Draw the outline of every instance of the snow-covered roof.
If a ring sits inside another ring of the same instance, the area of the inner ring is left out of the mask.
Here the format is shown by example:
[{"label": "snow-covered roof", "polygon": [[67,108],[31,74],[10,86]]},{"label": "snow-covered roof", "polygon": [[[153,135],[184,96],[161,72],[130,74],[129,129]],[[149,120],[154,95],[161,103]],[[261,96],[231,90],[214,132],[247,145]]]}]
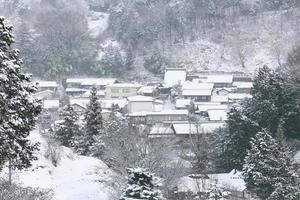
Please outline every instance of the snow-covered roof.
[{"label": "snow-covered roof", "polygon": [[153,126],[150,131],[150,135],[174,135],[174,132],[170,125],[162,124],[157,124]]},{"label": "snow-covered roof", "polygon": [[91,85],[103,86],[113,84],[118,80],[114,78],[90,78],[88,79],[83,79],[81,83],[81,85],[86,86],[93,86]]},{"label": "snow-covered roof", "polygon": [[209,189],[211,185],[216,183],[216,182],[222,186],[224,188],[228,190],[240,191],[241,192],[245,190],[246,189],[246,185],[241,172],[235,172],[234,170],[229,173],[211,174],[206,175],[209,177],[208,179],[192,178],[188,176],[182,177],[178,183],[178,190],[179,192],[183,192],[192,191],[193,193],[204,192],[208,192]]},{"label": "snow-covered roof", "polygon": [[151,97],[139,95],[135,95],[137,96],[133,96],[127,97],[127,98],[129,102],[152,102],[155,100]]},{"label": "snow-covered roof", "polygon": [[44,100],[43,103],[43,108],[46,109],[58,109],[59,107],[59,100]]},{"label": "snow-covered roof", "polygon": [[164,82],[166,85],[171,87],[172,86],[183,83],[186,79],[186,74],[187,76],[186,69],[180,68],[169,68],[165,70],[164,81]]},{"label": "snow-covered roof", "polygon": [[126,99],[106,99],[102,100],[99,100],[101,104],[101,107],[104,108],[109,109],[111,108],[113,104],[117,105],[121,108],[124,108],[127,104],[128,103]]},{"label": "snow-covered roof", "polygon": [[70,104],[72,105],[76,104],[81,106],[82,107],[87,107],[88,103],[89,105],[90,100],[88,99],[70,99]]},{"label": "snow-covered roof", "polygon": [[52,88],[57,88],[58,86],[58,84],[54,81],[38,81],[37,84],[38,82],[38,87],[41,88],[45,87]]},{"label": "snow-covered roof", "polygon": [[214,86],[214,84],[212,83],[198,83],[187,81],[183,83],[182,86],[182,90],[187,90],[185,89],[190,90],[212,90]]},{"label": "snow-covered roof", "polygon": [[211,96],[212,92],[212,90],[191,90],[185,89],[187,90],[183,90],[182,93],[183,96]]},{"label": "snow-covered roof", "polygon": [[233,81],[233,75],[208,75],[207,80],[208,83],[232,83]]},{"label": "snow-covered roof", "polygon": [[244,89],[248,89],[249,87],[249,89],[253,87],[253,83],[251,82],[233,82],[232,86],[233,85],[235,87]]},{"label": "snow-covered roof", "polygon": [[207,134],[212,133],[215,129],[223,127],[225,123],[223,122],[213,122],[215,123],[208,122],[205,122],[197,124],[185,123],[173,123],[173,127],[175,131],[175,133],[179,135],[198,134]]},{"label": "snow-covered roof", "polygon": [[134,112],[129,114],[129,116],[146,116],[161,115],[188,115],[188,111],[186,110],[161,110],[163,111],[155,112]]},{"label": "snow-covered roof", "polygon": [[85,78],[68,78],[66,81],[66,83],[77,83],[81,84],[84,79]]},{"label": "snow-covered roof", "polygon": [[228,108],[228,105],[216,104],[198,104],[198,106],[195,102],[195,105],[197,105],[199,111],[206,112],[209,110],[215,110],[222,109],[224,110]]},{"label": "snow-covered roof", "polygon": [[189,99],[177,99],[175,105],[176,108],[185,108],[191,104],[191,100]]},{"label": "snow-covered roof", "polygon": [[229,98],[228,100],[228,96],[218,95],[212,95],[211,98],[211,102],[224,102],[224,103],[228,102]]},{"label": "snow-covered roof", "polygon": [[245,98],[252,98],[252,95],[248,94],[244,93],[246,94],[240,93],[230,93],[229,95],[228,93],[228,98],[232,100],[241,100]]},{"label": "snow-covered roof", "polygon": [[225,110],[219,109],[215,109],[217,110],[210,110],[206,111],[208,112],[209,119],[212,121],[222,121],[227,120],[227,111]]},{"label": "snow-covered roof", "polygon": [[143,86],[136,92],[139,94],[151,94],[155,91],[156,87],[152,86]]},{"label": "snow-covered roof", "polygon": [[131,83],[114,83],[116,84],[107,85],[106,88],[140,88],[142,85],[135,83],[137,84]]},{"label": "snow-covered roof", "polygon": [[68,92],[85,92],[90,90],[79,88],[66,88],[67,89],[64,91]]}]

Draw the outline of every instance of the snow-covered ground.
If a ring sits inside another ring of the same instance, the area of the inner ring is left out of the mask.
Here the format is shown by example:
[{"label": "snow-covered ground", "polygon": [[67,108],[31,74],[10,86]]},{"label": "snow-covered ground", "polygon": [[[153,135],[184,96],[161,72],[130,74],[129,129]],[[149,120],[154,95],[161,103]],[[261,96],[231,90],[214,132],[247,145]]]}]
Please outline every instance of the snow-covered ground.
[{"label": "snow-covered ground", "polygon": [[[57,167],[53,166],[50,160],[46,159],[45,154],[47,148],[47,144],[44,138],[37,131],[33,131],[30,136],[32,141],[41,142],[40,150],[37,154],[38,160],[33,162],[33,166],[31,168],[21,172],[14,172],[13,176],[13,180],[25,186],[37,187],[47,189],[52,189],[54,193],[54,200],[109,200],[114,193],[114,190],[112,186],[112,182],[113,173],[102,161],[95,158],[75,155],[70,148],[61,147],[61,158]],[[3,176],[7,176],[4,170]]]},{"label": "snow-covered ground", "polygon": [[90,12],[90,15],[88,19],[88,26],[90,33],[90,35],[94,38],[95,38],[102,33],[103,33],[103,31],[107,29],[108,24],[108,20],[109,14],[101,12]]}]

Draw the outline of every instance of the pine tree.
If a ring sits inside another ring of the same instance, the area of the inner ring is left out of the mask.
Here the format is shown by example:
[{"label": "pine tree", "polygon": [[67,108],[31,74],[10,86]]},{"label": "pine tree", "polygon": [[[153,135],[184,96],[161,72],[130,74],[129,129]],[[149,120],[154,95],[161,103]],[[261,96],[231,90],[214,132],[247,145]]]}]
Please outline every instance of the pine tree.
[{"label": "pine tree", "polygon": [[[103,124],[103,120],[101,112],[102,111],[100,102],[98,102],[98,99],[96,95],[98,90],[94,87],[92,87],[91,92],[89,105],[88,106],[85,113],[85,120],[84,131],[81,135],[76,138],[76,151],[83,155],[87,155],[91,153],[91,147],[95,145],[94,144],[97,140],[97,148],[92,151],[98,149],[99,141],[104,133]],[[102,141],[101,144],[103,143]]]},{"label": "pine tree", "polygon": [[0,111],[1,115],[0,124],[0,169],[5,162],[9,161],[10,167],[20,169],[30,167],[32,159],[35,159],[33,153],[37,148],[37,144],[32,144],[27,137],[32,129],[34,129],[36,117],[41,111],[41,104],[33,98],[32,94],[37,88],[30,83],[31,79],[31,76],[21,72],[21,68],[22,60],[20,59],[18,50],[12,48],[14,41],[12,33],[12,26],[8,26],[4,24],[4,18],[0,17]]},{"label": "pine tree", "polygon": [[56,133],[55,138],[59,141],[60,141],[62,145],[69,147],[73,147],[75,144],[75,139],[80,133],[80,127],[78,123],[78,119],[79,119],[77,114],[74,110],[72,106],[69,103],[63,110],[60,114],[62,121],[58,126],[58,127],[55,133]]},{"label": "pine tree", "polygon": [[160,191],[157,189],[158,185],[154,182],[157,181],[157,177],[156,179],[153,174],[150,173],[146,170],[139,168],[128,168],[127,171],[129,175],[128,176],[128,182],[127,187],[122,196],[119,200],[136,200],[140,199],[147,200],[164,200],[163,196],[162,196]]},{"label": "pine tree", "polygon": [[243,174],[246,185],[248,189],[258,195],[262,199],[274,200],[285,199],[294,200],[298,199],[297,196],[300,192],[299,185],[297,185],[297,178],[291,156],[291,152],[285,148],[278,142],[269,134],[265,132],[259,132],[251,141],[251,147],[247,154],[245,159],[245,163],[243,169]]}]

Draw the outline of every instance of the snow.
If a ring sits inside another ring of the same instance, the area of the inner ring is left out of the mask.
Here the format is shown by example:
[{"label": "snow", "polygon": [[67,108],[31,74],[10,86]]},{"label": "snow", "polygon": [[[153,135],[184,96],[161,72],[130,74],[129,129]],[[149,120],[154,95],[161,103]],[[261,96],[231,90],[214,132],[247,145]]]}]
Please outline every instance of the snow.
[{"label": "snow", "polygon": [[208,75],[207,80],[208,83],[232,83],[233,81],[233,75]]},{"label": "snow", "polygon": [[232,85],[235,87],[240,88],[244,88],[242,89],[247,88],[245,89],[249,88],[252,88],[253,87],[253,83],[251,82],[234,82]]},{"label": "snow", "polygon": [[156,115],[188,115],[188,111],[186,110],[162,110],[159,112],[134,112],[129,114],[129,116],[141,116]]},{"label": "snow", "polygon": [[228,96],[218,95],[212,95],[211,98],[211,102],[216,102],[227,103],[229,101]]},{"label": "snow", "polygon": [[59,107],[59,100],[44,100],[43,103],[43,108],[46,109],[58,109]]},{"label": "snow", "polygon": [[117,79],[111,78],[89,78],[87,79],[83,79],[81,83],[81,85],[86,86],[90,86],[95,85],[104,86],[108,85],[113,84],[117,81]]},{"label": "snow", "polygon": [[206,111],[208,112],[209,119],[212,121],[220,121],[227,120],[227,111],[225,110],[218,109],[216,110],[210,110]]},{"label": "snow", "polygon": [[244,93],[246,94],[240,93],[230,93],[229,95],[228,93],[228,98],[231,100],[241,100],[245,98],[252,98],[252,95],[248,94]]},{"label": "snow", "polygon": [[182,93],[183,96],[211,96],[212,92],[212,90],[183,90]]},{"label": "snow", "polygon": [[186,69],[178,68],[169,68],[167,69],[166,69],[164,77],[164,84],[165,82],[166,86],[170,86],[170,87],[175,85],[183,83],[186,79]]},{"label": "snow", "polygon": [[241,172],[236,172],[236,174],[234,170],[229,173],[212,174],[208,174],[209,179],[191,178],[193,177],[186,176],[180,179],[178,183],[178,191],[181,192],[186,192],[190,190],[194,193],[196,193],[200,191],[203,192],[208,192],[209,189],[211,185],[216,183],[217,182],[223,187],[228,190],[243,191],[246,189],[246,185],[242,177],[242,176]]},{"label": "snow", "polygon": [[37,84],[38,82],[38,87],[41,88],[49,87],[50,88],[57,88],[58,86],[58,84],[54,81],[38,81]]},{"label": "snow", "polygon": [[140,94],[151,94],[155,91],[156,87],[152,86],[142,86],[138,91],[137,93]]},{"label": "snow", "polygon": [[[113,189],[108,185],[112,183],[111,178],[113,174],[111,170],[101,161],[95,158],[80,156],[73,153],[71,149],[65,147],[61,147],[61,158],[57,167],[54,167],[50,161],[44,157],[47,149],[47,144],[44,138],[36,130],[31,133],[30,138],[31,141],[40,142],[41,146],[40,151],[36,153],[38,160],[33,162],[33,166],[29,169],[24,171],[16,171],[13,175],[13,180],[20,183],[25,186],[36,187],[47,189],[52,189],[54,193],[54,197],[53,200],[80,200],[84,199],[89,200],[108,200],[113,193]],[[3,175],[6,176],[5,172]]]},{"label": "snow", "polygon": [[213,133],[214,130],[222,127],[226,124],[222,122],[215,123],[217,122],[212,123],[210,122],[202,122],[198,124],[184,123],[173,123],[173,127],[175,131],[175,134],[179,135],[198,134],[208,134]]},{"label": "snow", "polygon": [[300,151],[298,151],[294,157],[295,162],[299,163],[300,165]]},{"label": "snow", "polygon": [[180,108],[185,108],[191,104],[191,100],[189,99],[177,99],[175,105],[175,106],[177,109]]},{"label": "snow", "polygon": [[95,38],[101,34],[106,30],[108,26],[108,22],[109,14],[100,12],[91,12],[89,17],[88,20],[88,26],[90,33],[90,35],[94,38]]},{"label": "snow", "polygon": [[210,104],[201,104],[203,103],[197,104],[195,101],[195,105],[197,105],[197,106],[199,110],[199,111],[206,112],[209,110],[217,110],[219,109],[224,110],[228,108],[228,105],[223,105],[219,103],[217,104],[218,103],[212,104],[214,103]]},{"label": "snow", "polygon": [[131,102],[152,102],[155,100],[151,97],[139,95],[135,96],[133,96],[127,97],[128,101]]},{"label": "snow", "polygon": [[106,88],[140,88],[142,85],[135,83],[114,83],[116,84],[107,85]]},{"label": "snow", "polygon": [[212,83],[198,83],[186,81],[186,83],[185,81],[182,85],[182,90],[212,90],[214,86],[214,84]]}]

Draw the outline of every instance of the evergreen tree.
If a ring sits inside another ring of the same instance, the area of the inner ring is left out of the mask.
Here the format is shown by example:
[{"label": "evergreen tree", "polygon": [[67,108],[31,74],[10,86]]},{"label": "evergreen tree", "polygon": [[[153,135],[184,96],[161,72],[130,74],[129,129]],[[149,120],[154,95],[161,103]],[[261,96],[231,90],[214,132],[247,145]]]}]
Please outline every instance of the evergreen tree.
[{"label": "evergreen tree", "polygon": [[101,112],[102,111],[100,102],[98,102],[97,94],[97,90],[94,86],[91,89],[90,101],[85,113],[85,119],[84,131],[80,136],[76,138],[77,143],[76,146],[77,151],[81,154],[84,155],[91,153],[90,150],[91,146],[95,143],[96,139],[98,142],[99,140],[102,136],[104,132],[103,127],[103,120]]},{"label": "evergreen tree", "polygon": [[8,26],[4,24],[4,18],[0,17],[0,111],[1,115],[0,122],[0,169],[5,162],[9,161],[10,167],[20,169],[30,167],[31,161],[35,158],[33,153],[37,148],[37,144],[32,144],[27,137],[32,129],[35,127],[36,117],[41,111],[41,103],[35,100],[32,95],[37,88],[31,84],[31,76],[21,72],[21,68],[22,60],[20,59],[18,50],[12,48],[14,41],[12,33],[12,26]]},{"label": "evergreen tree", "polygon": [[62,121],[58,126],[58,127],[55,133],[56,133],[55,138],[59,141],[60,141],[62,145],[69,147],[73,147],[75,144],[75,139],[80,133],[80,127],[78,123],[78,119],[79,119],[77,114],[74,110],[72,106],[69,103],[63,110],[60,114]]},{"label": "evergreen tree", "polygon": [[297,185],[297,175],[296,175],[291,156],[291,152],[274,139],[271,135],[265,132],[258,132],[255,136],[250,142],[251,146],[250,150],[248,151],[245,159],[245,163],[243,169],[243,174],[246,185],[248,189],[256,194],[263,200],[268,199],[276,200],[283,199],[296,200],[300,192],[299,185]]},{"label": "evergreen tree", "polygon": [[164,199],[160,191],[157,189],[158,185],[154,182],[158,180],[154,176],[154,175],[143,169],[139,168],[128,168],[127,171],[129,175],[128,176],[128,182],[127,187],[122,196],[119,200],[136,200],[140,199],[147,200],[162,200]]}]

